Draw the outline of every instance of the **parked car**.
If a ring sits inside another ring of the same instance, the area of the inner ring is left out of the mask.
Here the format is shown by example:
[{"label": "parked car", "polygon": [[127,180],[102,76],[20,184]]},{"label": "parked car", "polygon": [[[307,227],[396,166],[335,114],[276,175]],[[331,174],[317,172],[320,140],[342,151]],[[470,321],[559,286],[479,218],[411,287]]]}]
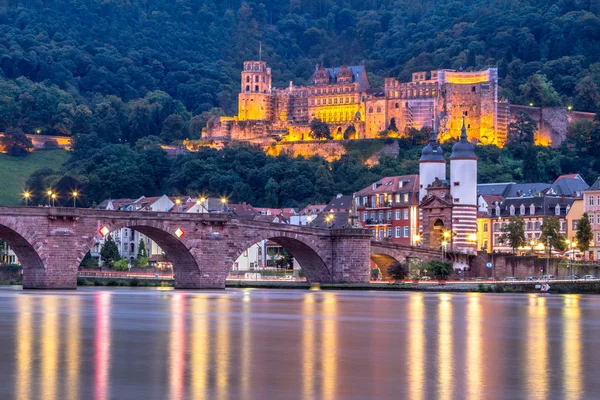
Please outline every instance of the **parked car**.
[{"label": "parked car", "polygon": [[556,280],[556,277],[553,275],[544,275],[540,277],[540,280]]},{"label": "parked car", "polygon": [[576,280],[581,279],[580,276],[576,275],[568,275],[564,277],[564,279],[569,280]]},{"label": "parked car", "polygon": [[586,275],[582,278],[585,280],[588,280],[597,279],[599,278],[595,275]]},{"label": "parked car", "polygon": [[428,276],[424,276],[419,279],[422,281],[430,281],[431,279],[432,278]]},{"label": "parked car", "polygon": [[535,281],[536,279],[536,278],[532,276],[528,276],[523,279],[525,281]]},{"label": "parked car", "polygon": [[506,277],[505,276],[504,281],[517,281],[517,278],[515,277]]}]

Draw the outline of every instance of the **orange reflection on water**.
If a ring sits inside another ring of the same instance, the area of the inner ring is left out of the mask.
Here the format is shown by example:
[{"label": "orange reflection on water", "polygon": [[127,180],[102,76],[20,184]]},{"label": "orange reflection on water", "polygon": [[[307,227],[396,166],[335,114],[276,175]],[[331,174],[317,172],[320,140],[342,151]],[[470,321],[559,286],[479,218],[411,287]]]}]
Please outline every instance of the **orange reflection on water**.
[{"label": "orange reflection on water", "polygon": [[217,367],[216,375],[217,391],[217,398],[222,399],[227,399],[229,391],[230,351],[230,336],[229,315],[231,305],[229,299],[225,298],[220,298],[217,302],[217,319],[216,342],[216,358],[215,362]]},{"label": "orange reflection on water", "polygon": [[337,351],[337,299],[335,293],[323,293],[322,307],[323,313],[321,340],[321,357],[322,371],[321,375],[322,383],[322,399],[336,399],[337,365],[338,358]]},{"label": "orange reflection on water", "polygon": [[80,304],[81,300],[79,296],[73,296],[68,299],[67,339],[66,359],[67,365],[67,371],[66,390],[67,398],[75,400],[79,398],[79,379],[81,354],[80,345]]},{"label": "orange reflection on water", "polygon": [[57,380],[58,354],[60,337],[58,332],[59,324],[58,306],[59,302],[57,298],[53,296],[46,296],[43,300],[43,315],[41,331],[42,360],[42,376],[43,398],[49,400],[57,399]]},{"label": "orange reflection on water", "polygon": [[453,349],[452,306],[452,296],[449,294],[439,294],[438,315],[438,386],[437,390],[438,394],[437,398],[442,400],[447,399],[452,399],[453,393],[453,381],[452,377],[453,367]]},{"label": "orange reflection on water", "polygon": [[467,314],[467,332],[466,336],[467,356],[467,399],[481,399],[482,383],[483,379],[482,372],[483,367],[482,358],[482,314],[479,293],[470,293],[468,297]]},{"label": "orange reflection on water", "polygon": [[303,399],[312,399],[316,398],[315,394],[315,356],[314,352],[315,338],[315,321],[314,319],[316,307],[314,293],[305,293],[302,309],[303,318],[302,337],[302,377]]},{"label": "orange reflection on water", "polygon": [[579,295],[575,294],[564,295],[563,318],[563,364],[565,399],[576,400],[583,398],[582,382],[582,378],[581,353],[582,349],[581,344],[581,311],[579,305]]},{"label": "orange reflection on water", "polygon": [[174,400],[183,399],[183,394],[185,363],[185,298],[181,293],[175,293],[171,298],[171,316],[170,353],[170,399]]},{"label": "orange reflection on water", "polygon": [[529,399],[545,399],[548,395],[548,362],[547,315],[546,298],[535,294],[529,294],[528,320],[528,324],[526,332],[527,338],[527,344],[524,350],[527,358],[526,365],[526,379]]},{"label": "orange reflection on water", "polygon": [[110,318],[111,302],[111,293],[102,291],[95,294],[95,308],[96,314],[95,337],[95,382],[94,399],[99,400],[108,399],[110,390],[109,385],[110,352],[111,334]]},{"label": "orange reflection on water", "polygon": [[424,321],[425,315],[423,297],[422,293],[415,293],[411,295],[408,310],[408,354],[407,360],[408,380],[408,391],[410,399],[419,400],[424,399],[424,393],[425,373],[424,369],[425,361],[424,357],[426,342],[426,338],[424,330]]},{"label": "orange reflection on water", "polygon": [[242,321],[241,344],[241,370],[239,379],[241,384],[241,398],[245,399],[249,398],[250,394],[251,370],[250,363],[251,334],[250,321],[250,305],[251,298],[249,289],[243,292],[242,311]]},{"label": "orange reflection on water", "polygon": [[32,358],[33,359],[32,345],[33,341],[32,318],[32,309],[31,298],[28,296],[23,296],[18,299],[18,305],[16,341],[16,367],[15,394],[17,399],[31,399]]},{"label": "orange reflection on water", "polygon": [[195,297],[191,303],[192,313],[191,358],[192,396],[193,399],[200,399],[207,398],[207,378],[209,358],[209,334],[208,319],[209,303],[207,297]]}]

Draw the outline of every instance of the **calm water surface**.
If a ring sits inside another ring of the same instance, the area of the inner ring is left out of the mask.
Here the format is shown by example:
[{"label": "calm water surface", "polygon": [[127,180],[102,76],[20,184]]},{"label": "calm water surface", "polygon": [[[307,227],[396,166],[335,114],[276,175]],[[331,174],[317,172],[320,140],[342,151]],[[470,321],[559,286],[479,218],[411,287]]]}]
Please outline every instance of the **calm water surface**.
[{"label": "calm water surface", "polygon": [[569,295],[428,294],[419,293],[324,292],[262,290],[192,291],[159,291],[155,289],[81,289],[75,292],[27,292],[8,288],[0,289],[0,364],[1,398],[58,400],[69,399],[488,399],[600,399],[600,297]]}]

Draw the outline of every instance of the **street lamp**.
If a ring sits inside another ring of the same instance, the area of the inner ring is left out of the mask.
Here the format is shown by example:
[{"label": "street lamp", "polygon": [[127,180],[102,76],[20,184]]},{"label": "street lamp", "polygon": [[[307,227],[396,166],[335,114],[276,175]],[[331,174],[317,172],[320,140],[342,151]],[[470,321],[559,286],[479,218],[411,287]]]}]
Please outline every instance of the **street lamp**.
[{"label": "street lamp", "polygon": [[48,190],[47,192],[48,200],[48,206],[49,208],[51,204],[52,194],[53,194],[52,190]]},{"label": "street lamp", "polygon": [[552,236],[547,236],[547,242],[546,246],[548,250],[547,258],[546,269],[545,274],[548,274],[549,268],[549,262],[551,254],[551,250],[550,239],[552,239]]},{"label": "street lamp", "polygon": [[56,193],[52,193],[51,195],[52,203],[53,208],[55,205],[55,201],[57,196]]},{"label": "street lamp", "polygon": [[224,213],[225,211],[225,207],[227,202],[227,198],[225,197],[221,197],[220,201],[222,205],[222,209]]},{"label": "street lamp", "polygon": [[31,193],[29,191],[25,191],[23,194],[23,196],[25,200],[26,207],[28,206],[28,202],[31,196]]},{"label": "street lamp", "polygon": [[332,222],[334,218],[334,215],[331,213],[325,217],[325,220],[327,223],[328,228],[331,228],[332,226]]},{"label": "street lamp", "polygon": [[442,250],[442,261],[446,260],[445,259],[446,247],[448,242],[445,240],[441,242]]},{"label": "street lamp", "polygon": [[421,240],[421,236],[418,234],[417,233],[414,237],[414,245],[418,246],[420,244]]},{"label": "street lamp", "polygon": [[74,191],[72,192],[73,202],[73,207],[76,208],[76,202],[77,198],[79,195],[80,194],[76,191]]}]

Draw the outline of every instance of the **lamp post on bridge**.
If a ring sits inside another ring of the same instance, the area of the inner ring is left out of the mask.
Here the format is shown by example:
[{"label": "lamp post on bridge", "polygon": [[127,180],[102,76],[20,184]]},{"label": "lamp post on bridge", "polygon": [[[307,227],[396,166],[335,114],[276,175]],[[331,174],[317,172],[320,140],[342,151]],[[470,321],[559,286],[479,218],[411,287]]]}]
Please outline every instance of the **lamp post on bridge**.
[{"label": "lamp post on bridge", "polygon": [[25,203],[26,207],[28,206],[28,202],[31,196],[31,193],[29,191],[25,191],[23,194],[23,198],[25,199]]}]

